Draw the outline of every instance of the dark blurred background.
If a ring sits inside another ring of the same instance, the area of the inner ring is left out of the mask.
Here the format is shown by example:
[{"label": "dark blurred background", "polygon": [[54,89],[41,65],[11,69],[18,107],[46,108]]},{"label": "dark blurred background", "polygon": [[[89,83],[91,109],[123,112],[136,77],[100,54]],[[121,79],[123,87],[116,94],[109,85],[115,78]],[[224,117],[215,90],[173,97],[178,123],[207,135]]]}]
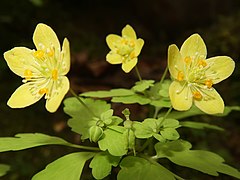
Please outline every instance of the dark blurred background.
[{"label": "dark blurred background", "polygon": [[[105,42],[105,37],[110,33],[121,34],[121,30],[126,24],[130,24],[135,30],[138,37],[145,39],[145,44],[139,58],[138,66],[143,79],[150,79],[159,80],[166,66],[167,47],[174,42],[180,47],[184,40],[192,34],[197,32],[203,37],[208,49],[208,57],[220,55],[227,55],[233,58],[237,64],[234,74],[228,79],[216,86],[227,105],[240,105],[239,83],[240,75],[239,57],[240,53],[240,0],[234,0],[141,0],[64,0],[60,1],[54,0],[1,0],[0,5],[0,54],[14,47],[19,46],[34,48],[32,37],[36,25],[41,22],[52,27],[58,36],[60,41],[65,37],[69,39],[71,47],[71,69],[68,75],[72,89],[79,93],[87,91],[122,87],[129,88],[138,79],[134,71],[128,74],[124,74],[118,65],[110,65],[105,61],[105,57],[109,50]],[[70,131],[66,124],[68,116],[64,114],[61,106],[57,112],[51,115],[44,109],[45,101],[43,100],[25,109],[10,109],[6,104],[7,100],[17,87],[22,84],[21,79],[11,72],[2,56],[0,56],[0,136],[12,136],[18,133],[26,133],[39,132],[62,137],[74,143],[80,143],[80,136]],[[227,163],[240,169],[240,112],[232,112],[229,116],[224,118],[207,116],[192,117],[191,120],[216,124],[226,129],[225,133],[207,130],[203,131],[198,130],[180,129],[182,138],[192,142],[194,149],[206,149],[218,153],[226,159]],[[17,152],[0,153],[0,163],[6,163],[11,165],[12,171],[2,179],[11,180],[23,180],[31,178],[33,174],[41,170],[49,163],[61,156],[77,150],[70,148],[55,146],[35,148]],[[169,165],[172,171],[181,176],[190,179],[231,179],[230,177],[222,175],[216,178],[185,168]],[[132,119],[143,119],[146,114],[144,110],[139,115],[139,105],[131,105]],[[86,168],[83,179],[93,179]],[[120,105],[114,105],[118,114],[124,108]],[[113,176],[106,179],[113,179]]]}]

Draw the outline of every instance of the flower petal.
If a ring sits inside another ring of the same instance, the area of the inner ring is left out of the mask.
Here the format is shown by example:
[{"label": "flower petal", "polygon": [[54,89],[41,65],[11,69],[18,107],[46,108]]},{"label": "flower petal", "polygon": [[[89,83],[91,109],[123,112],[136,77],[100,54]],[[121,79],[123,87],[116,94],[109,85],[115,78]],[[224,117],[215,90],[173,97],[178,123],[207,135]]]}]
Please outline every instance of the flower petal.
[{"label": "flower petal", "polygon": [[169,94],[170,98],[173,108],[179,111],[182,111],[190,109],[192,105],[192,98],[189,87],[187,86],[184,87],[183,82],[181,82],[173,81],[170,86],[169,89]]},{"label": "flower petal", "polygon": [[185,41],[181,47],[180,52],[183,58],[188,57],[188,56],[192,57],[197,55],[198,56],[202,59],[205,59],[207,54],[207,51],[206,46],[203,40],[199,34],[193,34],[186,40]]},{"label": "flower petal", "polygon": [[20,87],[15,90],[15,91],[11,96],[7,103],[11,108],[23,108],[33,104],[38,101],[43,97],[43,95],[35,96],[30,92],[30,90],[32,87],[33,86],[28,83],[21,85]]},{"label": "flower petal", "polygon": [[46,109],[50,112],[55,112],[57,110],[61,103],[64,97],[68,91],[70,87],[70,84],[68,78],[66,76],[62,76],[64,77],[61,77],[61,84],[58,85],[61,87],[61,88],[58,93],[54,94],[53,97],[52,97],[46,101]]},{"label": "flower petal", "polygon": [[39,23],[36,27],[36,28],[33,35],[33,41],[35,45],[38,50],[41,49],[51,48],[53,46],[55,49],[55,54],[57,58],[59,57],[59,53],[61,49],[60,48],[60,44],[56,34],[55,33],[52,29],[52,28],[42,23]]},{"label": "flower petal", "polygon": [[107,36],[106,39],[107,44],[111,50],[115,49],[116,44],[119,44],[122,38],[122,37],[119,36],[114,34],[111,34]]},{"label": "flower petal", "polygon": [[129,73],[136,65],[138,60],[139,59],[136,58],[132,59],[128,61],[122,63],[122,68],[125,73]]},{"label": "flower petal", "polygon": [[118,54],[114,53],[110,53],[112,52],[108,53],[106,57],[108,63],[109,62],[111,64],[121,64],[122,62],[122,56]]},{"label": "flower petal", "polygon": [[135,56],[138,56],[139,55],[144,44],[144,40],[140,38],[136,40],[135,49],[134,48],[135,54]]},{"label": "flower petal", "polygon": [[235,63],[230,57],[226,56],[216,56],[218,57],[214,57],[207,59],[207,63],[209,64],[209,67],[206,72],[206,76],[210,78],[213,82],[213,84],[215,84],[229,77],[233,72],[235,67]]},{"label": "flower petal", "polygon": [[171,45],[170,45],[168,49],[168,67],[171,75],[174,79],[178,79],[177,78],[179,71],[183,71],[184,65],[184,63],[178,48],[175,44]]},{"label": "flower petal", "polygon": [[134,30],[130,25],[126,25],[122,30],[122,36],[125,37],[133,39],[136,39],[136,37],[137,39],[136,34]]},{"label": "flower petal", "polygon": [[16,47],[4,53],[4,57],[10,69],[16,74],[22,77],[23,77],[24,73],[25,70],[27,69],[33,71],[36,69],[32,66],[34,63],[34,58],[32,55],[32,50],[29,49],[24,47]]},{"label": "flower petal", "polygon": [[70,51],[69,42],[67,38],[65,38],[63,42],[62,53],[63,53],[63,57],[62,62],[63,60],[62,66],[63,66],[62,68],[63,72],[62,70],[62,75],[66,75],[69,71],[70,69]]},{"label": "flower petal", "polygon": [[220,95],[218,93],[215,89],[210,90],[212,91],[202,89],[203,92],[208,94],[212,98],[208,100],[203,99],[199,101],[200,100],[194,100],[194,103],[199,109],[208,114],[212,114],[223,113],[224,109],[224,102]]}]

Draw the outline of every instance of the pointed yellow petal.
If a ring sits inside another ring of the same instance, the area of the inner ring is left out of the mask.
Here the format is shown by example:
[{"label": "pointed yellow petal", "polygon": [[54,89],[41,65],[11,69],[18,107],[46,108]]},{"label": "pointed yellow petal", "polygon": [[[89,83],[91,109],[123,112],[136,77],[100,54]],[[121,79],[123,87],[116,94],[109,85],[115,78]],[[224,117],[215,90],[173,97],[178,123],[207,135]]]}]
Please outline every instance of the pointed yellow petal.
[{"label": "pointed yellow petal", "polygon": [[61,88],[58,93],[53,95],[53,97],[52,97],[46,101],[46,109],[50,112],[55,112],[57,110],[61,103],[64,97],[68,91],[70,87],[70,84],[68,78],[65,76],[64,75],[61,79],[61,84],[57,85],[61,87]]},{"label": "pointed yellow petal", "polygon": [[122,36],[125,37],[133,39],[136,39],[136,37],[137,39],[136,34],[134,30],[130,25],[126,25],[123,29],[122,32]]},{"label": "pointed yellow petal", "polygon": [[28,84],[30,83],[27,83],[22,85],[17,89],[15,91],[11,96],[7,103],[11,108],[23,108],[33,104],[39,100],[41,99],[44,94],[36,96],[32,95],[31,91],[30,93],[30,88],[34,87]]},{"label": "pointed yellow petal", "polygon": [[70,68],[70,51],[69,42],[67,38],[65,38],[63,42],[62,53],[63,53],[63,57],[62,61],[63,59],[62,68],[62,75],[65,75],[69,72]]},{"label": "pointed yellow petal", "polygon": [[235,67],[235,63],[230,57],[226,56],[219,56],[215,57],[207,59],[207,63],[209,64],[209,67],[206,72],[206,76],[210,78],[207,79],[211,79],[213,83],[214,84],[215,84],[229,77],[233,72]]},{"label": "pointed yellow petal", "polygon": [[168,67],[171,75],[174,79],[178,79],[177,78],[179,71],[182,71],[183,73],[183,69],[184,63],[178,48],[175,44],[171,45],[170,45],[168,49]]},{"label": "pointed yellow petal", "polygon": [[37,49],[42,49],[46,50],[46,48],[49,48],[54,47],[55,49],[55,54],[58,59],[59,55],[60,49],[60,44],[56,34],[55,33],[52,29],[52,28],[44,24],[40,23],[36,26],[36,28],[33,35],[33,41]]},{"label": "pointed yellow petal", "polygon": [[108,63],[109,62],[111,64],[121,64],[122,62],[122,56],[118,54],[113,53],[109,52],[111,53],[108,53],[106,57]]},{"label": "pointed yellow petal", "polygon": [[136,59],[138,58],[133,58],[135,59],[132,59],[128,61],[122,63],[122,68],[125,73],[129,73],[136,65],[138,60]]},{"label": "pointed yellow petal", "polygon": [[202,100],[194,100],[194,103],[199,109],[208,114],[212,114],[223,113],[224,109],[224,102],[221,97],[215,89],[211,90],[212,91],[202,89],[202,91],[208,94],[208,95],[213,98],[205,101],[203,97]]},{"label": "pointed yellow petal", "polygon": [[138,56],[139,55],[144,44],[144,40],[140,38],[136,40],[135,49],[134,48],[135,56]]},{"label": "pointed yellow petal", "polygon": [[206,46],[203,40],[199,34],[193,34],[184,42],[180,50],[180,52],[183,58],[190,56],[191,57],[196,55],[202,59],[205,59],[207,54],[207,51]]},{"label": "pointed yellow petal", "polygon": [[170,98],[173,108],[179,111],[182,111],[190,109],[192,105],[192,98],[189,87],[187,86],[184,87],[182,82],[173,81],[169,88],[169,94]]},{"label": "pointed yellow petal", "polygon": [[32,66],[34,63],[34,58],[32,55],[32,50],[29,49],[24,47],[16,47],[4,53],[4,57],[10,69],[16,74],[20,76],[23,76],[26,69],[33,71],[36,69]]},{"label": "pointed yellow petal", "polygon": [[116,47],[115,48],[116,44],[119,44],[122,38],[119,36],[117,35],[111,34],[107,36],[106,39],[107,44],[111,50],[115,49]]}]

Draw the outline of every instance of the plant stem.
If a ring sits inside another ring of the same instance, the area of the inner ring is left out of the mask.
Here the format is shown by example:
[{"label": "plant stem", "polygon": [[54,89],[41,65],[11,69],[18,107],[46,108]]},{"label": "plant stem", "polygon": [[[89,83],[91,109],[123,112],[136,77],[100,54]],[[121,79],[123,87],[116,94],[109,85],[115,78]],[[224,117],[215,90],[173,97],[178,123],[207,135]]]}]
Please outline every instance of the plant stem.
[{"label": "plant stem", "polygon": [[163,119],[167,119],[166,118],[172,110],[174,108],[170,107],[164,116]]},{"label": "plant stem", "polygon": [[155,110],[153,118],[156,119],[159,111],[161,108],[162,107],[155,107]]},{"label": "plant stem", "polygon": [[138,153],[142,152],[149,144],[151,142],[149,137],[142,146],[141,149],[139,149]]},{"label": "plant stem", "polygon": [[165,69],[160,81],[160,83],[161,85],[164,80],[168,71],[168,65]]},{"label": "plant stem", "polygon": [[160,124],[159,127],[161,126],[169,114],[172,110],[174,108],[170,107],[164,116],[163,119]]},{"label": "plant stem", "polygon": [[81,149],[90,150],[95,151],[99,151],[101,150],[97,147],[84,146],[73,144],[67,144],[67,146]]},{"label": "plant stem", "polygon": [[140,81],[142,81],[142,79],[138,69],[136,65],[135,67],[136,73]]},{"label": "plant stem", "polygon": [[96,116],[92,111],[81,99],[70,87],[70,91],[73,96],[77,98],[77,99],[81,104],[92,116],[96,117]]}]

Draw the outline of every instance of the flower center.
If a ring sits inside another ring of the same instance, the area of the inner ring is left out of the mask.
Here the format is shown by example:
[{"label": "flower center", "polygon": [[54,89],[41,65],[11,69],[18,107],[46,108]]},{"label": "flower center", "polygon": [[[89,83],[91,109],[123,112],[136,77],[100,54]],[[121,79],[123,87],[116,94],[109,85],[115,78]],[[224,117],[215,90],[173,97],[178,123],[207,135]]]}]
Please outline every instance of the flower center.
[{"label": "flower center", "polygon": [[181,93],[184,88],[189,88],[188,92],[187,90],[186,98],[188,97],[187,93],[191,93],[193,99],[200,101],[204,98],[205,100],[207,99],[211,99],[211,98],[205,90],[207,90],[212,91],[213,81],[212,77],[216,75],[212,76],[211,74],[206,74],[206,72],[212,64],[208,64],[208,62],[204,59],[198,57],[200,56],[194,56],[192,57],[188,56],[183,59],[183,63],[184,63],[183,69],[179,69],[176,67],[178,71],[177,75],[176,80],[180,82],[184,81],[183,85],[183,89],[180,90],[176,93]]},{"label": "flower center", "polygon": [[116,47],[116,52],[123,57],[124,61],[126,61],[128,59],[132,59],[136,57],[135,54],[134,50],[135,46],[135,41],[131,39],[123,37],[119,43],[117,43],[115,47]]}]

